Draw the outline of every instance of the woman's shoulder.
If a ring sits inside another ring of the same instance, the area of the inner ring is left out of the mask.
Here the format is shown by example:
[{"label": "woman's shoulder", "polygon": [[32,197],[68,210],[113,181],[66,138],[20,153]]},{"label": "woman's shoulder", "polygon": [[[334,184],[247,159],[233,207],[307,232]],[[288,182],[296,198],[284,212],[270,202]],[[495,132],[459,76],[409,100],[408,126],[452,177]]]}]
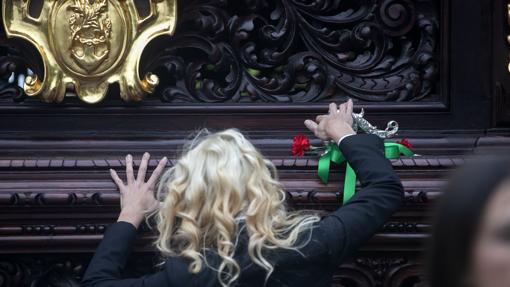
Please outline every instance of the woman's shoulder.
[{"label": "woman's shoulder", "polygon": [[202,286],[206,287],[219,286],[221,285],[217,284],[217,275],[212,268],[208,268],[205,264],[200,272],[196,274],[189,272],[189,264],[191,263],[190,259],[179,256],[174,257],[168,257],[164,258],[164,263],[162,267],[165,271],[168,277],[169,282],[171,282],[171,286]]}]

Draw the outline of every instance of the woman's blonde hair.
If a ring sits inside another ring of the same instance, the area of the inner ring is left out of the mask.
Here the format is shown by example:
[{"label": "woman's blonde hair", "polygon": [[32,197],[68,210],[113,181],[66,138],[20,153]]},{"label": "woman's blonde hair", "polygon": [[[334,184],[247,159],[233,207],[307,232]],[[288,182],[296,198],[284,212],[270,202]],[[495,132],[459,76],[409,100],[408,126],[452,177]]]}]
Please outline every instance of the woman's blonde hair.
[{"label": "woman's blonde hair", "polygon": [[[157,226],[159,234],[155,244],[164,256],[181,256],[190,259],[189,272],[198,273],[207,262],[205,256],[206,249],[216,252],[222,260],[217,270],[218,279],[223,286],[229,286],[237,280],[240,274],[240,267],[234,258],[237,240],[241,228],[245,228],[249,238],[247,249],[250,257],[253,262],[267,271],[266,281],[273,270],[273,266],[262,254],[263,249],[285,248],[298,251],[297,238],[303,231],[311,231],[315,222],[319,221],[318,215],[302,211],[288,212],[285,205],[285,193],[278,179],[275,166],[268,160],[236,129],[229,129],[216,133],[210,133],[206,130],[201,130],[185,149],[183,154],[176,164],[164,173],[157,189],[157,197],[163,202],[157,214]],[[239,223],[244,219],[244,224]]]}]

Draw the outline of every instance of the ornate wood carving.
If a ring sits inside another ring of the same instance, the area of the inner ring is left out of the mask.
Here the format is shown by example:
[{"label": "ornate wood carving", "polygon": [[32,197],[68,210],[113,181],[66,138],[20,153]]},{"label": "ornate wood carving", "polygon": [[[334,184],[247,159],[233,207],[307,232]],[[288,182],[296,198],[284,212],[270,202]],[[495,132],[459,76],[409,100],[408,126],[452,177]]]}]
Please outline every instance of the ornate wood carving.
[{"label": "ornate wood carving", "polygon": [[[137,105],[122,102],[114,85],[106,100],[95,107],[87,107],[74,96],[57,105],[48,105],[25,95],[15,82],[27,75],[27,68],[42,77],[42,63],[33,47],[23,41],[7,40],[0,28],[0,286],[25,286],[40,280],[55,280],[73,285],[80,277],[105,230],[118,214],[119,195],[107,172],[110,167],[122,171],[126,152],[136,156],[147,150],[152,156],[151,169],[164,154],[174,161],[185,138],[198,127],[221,129],[234,126],[246,133],[254,144],[277,166],[292,207],[320,210],[325,213],[340,206],[343,166],[334,166],[329,185],[322,185],[316,176],[317,158],[292,158],[289,149],[292,136],[303,131],[302,120],[326,111],[325,103],[330,100],[341,101],[347,96],[355,98],[357,107],[364,107],[370,120],[382,127],[388,120],[397,120],[401,126],[398,137],[408,137],[421,157],[393,160],[392,164],[402,179],[406,192],[404,205],[358,253],[353,261],[340,266],[335,275],[335,286],[424,286],[420,257],[431,227],[429,216],[450,171],[463,164],[466,154],[510,146],[508,95],[509,89],[506,1],[473,0],[457,1],[420,0],[308,0],[239,0],[180,1],[176,36],[158,38],[148,46],[142,57],[140,74],[153,71],[163,80],[155,93]],[[154,235],[145,226],[140,232],[130,276],[150,271],[155,253],[150,246]],[[148,11],[143,4],[136,7]]]},{"label": "ornate wood carving", "polygon": [[[0,260],[0,287],[32,286],[37,287],[54,286],[72,287],[77,286],[86,267],[90,257],[79,254],[72,255],[36,256],[8,256]],[[421,268],[414,258],[404,256],[400,257],[369,257],[363,256],[354,259],[352,263],[348,263],[339,267],[332,286],[347,286],[374,287],[393,286],[397,287],[422,286],[423,278],[418,272]],[[138,275],[151,273],[158,270],[155,266],[153,254],[144,254],[131,260],[128,265],[130,273]]]},{"label": "ornate wood carving", "polygon": [[278,1],[191,1],[182,10],[182,16],[173,43],[167,42],[166,49],[154,56],[147,69],[157,71],[165,81],[157,90],[164,101],[179,102],[290,102],[296,103],[318,101],[336,96],[343,97],[348,96],[364,101],[416,101],[433,98],[438,70],[437,63],[439,52],[437,40],[439,22],[433,1],[424,1],[418,5],[411,1],[302,1],[298,0]]},{"label": "ornate wood carving", "polygon": [[[349,97],[364,101],[438,101],[439,93],[437,82],[439,70],[439,13],[436,1],[387,0],[379,1],[306,1],[296,0],[274,1],[231,1],[210,0],[206,1],[183,1],[180,5],[176,37],[162,37],[145,56],[141,71],[156,73],[162,81],[154,94],[165,102],[204,103],[233,102],[286,102],[299,103]],[[31,62],[30,66],[41,79],[44,75]]]},{"label": "ornate wood carving", "polygon": [[18,77],[22,73],[26,73],[26,68],[28,64],[22,56],[18,50],[8,45],[1,45],[2,42],[0,40],[0,102],[20,102],[25,101],[26,95],[20,87],[14,83],[10,83],[8,79]]},{"label": "ornate wood carving", "polygon": [[[504,7],[505,14],[496,13],[493,20],[494,22],[495,35],[502,35],[493,39],[494,52],[493,65],[493,74],[494,78],[492,98],[492,120],[494,126],[499,127],[510,124],[510,66],[509,62],[510,36],[510,2],[499,0],[492,3],[493,7]],[[506,25],[499,25],[502,21]]]}]

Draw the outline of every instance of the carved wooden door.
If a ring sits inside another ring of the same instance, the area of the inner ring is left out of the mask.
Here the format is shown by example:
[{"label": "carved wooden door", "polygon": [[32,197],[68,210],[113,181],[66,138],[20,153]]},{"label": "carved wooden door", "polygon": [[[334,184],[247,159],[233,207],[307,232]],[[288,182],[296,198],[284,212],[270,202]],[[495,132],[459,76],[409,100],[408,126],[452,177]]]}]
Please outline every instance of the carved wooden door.
[{"label": "carved wooden door", "polygon": [[[306,133],[303,121],[327,110],[327,103],[353,98],[357,109],[364,107],[368,120],[382,127],[390,120],[398,120],[401,129],[397,138],[408,138],[421,157],[397,159],[392,161],[405,186],[406,198],[402,209],[359,252],[352,261],[338,267],[334,286],[421,286],[423,279],[421,256],[430,228],[429,215],[450,170],[462,163],[465,155],[486,147],[507,147],[510,123],[508,57],[506,5],[503,0],[373,0],[318,1],[290,0],[192,0],[178,1],[176,30],[174,36],[162,36],[149,43],[141,57],[139,73],[155,73],[161,81],[154,91],[139,102],[123,102],[118,87],[112,84],[104,100],[94,105],[83,103],[69,88],[62,103],[44,103],[37,97],[30,97],[16,84],[33,71],[40,79],[44,74],[44,65],[36,49],[26,41],[6,37],[4,28],[0,33],[0,286],[28,286],[42,274],[59,281],[63,274],[78,281],[107,225],[114,221],[119,210],[119,195],[109,177],[108,168],[122,170],[124,154],[131,153],[138,159],[147,150],[157,158],[166,156],[175,161],[183,143],[190,132],[202,127],[214,130],[232,127],[240,128],[277,166],[293,207],[330,211],[340,206],[343,168],[335,166],[329,185],[322,184],[316,175],[317,161],[315,157],[294,158],[289,151],[295,133]],[[151,231],[144,229],[131,264],[133,275],[149,272],[154,262]],[[139,15],[148,15],[150,7],[147,1],[137,1]],[[37,1],[33,1],[30,13],[38,15]]]}]

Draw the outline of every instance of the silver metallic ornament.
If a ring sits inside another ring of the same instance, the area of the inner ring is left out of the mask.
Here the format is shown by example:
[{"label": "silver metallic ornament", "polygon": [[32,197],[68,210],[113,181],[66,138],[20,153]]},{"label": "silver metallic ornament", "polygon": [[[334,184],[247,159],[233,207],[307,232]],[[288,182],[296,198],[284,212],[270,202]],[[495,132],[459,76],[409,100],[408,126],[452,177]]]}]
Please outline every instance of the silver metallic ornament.
[{"label": "silver metallic ornament", "polygon": [[385,130],[381,130],[377,129],[377,127],[370,124],[367,120],[363,118],[364,116],[364,110],[362,109],[360,113],[353,113],[353,127],[352,125],[353,130],[357,132],[360,130],[368,134],[373,134],[379,137],[384,139],[393,137],[398,131],[399,126],[397,122],[393,120],[387,123],[387,126]]}]

